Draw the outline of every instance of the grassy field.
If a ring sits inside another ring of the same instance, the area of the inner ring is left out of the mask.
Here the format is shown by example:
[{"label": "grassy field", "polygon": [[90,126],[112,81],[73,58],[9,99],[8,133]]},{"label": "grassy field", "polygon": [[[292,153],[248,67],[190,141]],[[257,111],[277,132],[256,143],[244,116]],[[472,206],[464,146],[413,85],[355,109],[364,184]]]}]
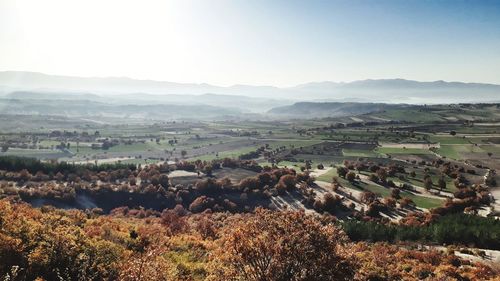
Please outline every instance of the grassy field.
[{"label": "grassy field", "polygon": [[[345,187],[350,188],[361,191],[370,191],[382,197],[389,197],[391,194],[391,190],[382,186],[377,185],[363,182],[359,182],[359,181],[352,183],[340,177],[338,177],[337,170],[334,168],[326,173],[316,178],[316,180],[327,182],[332,182],[332,177],[337,177],[338,182]],[[444,200],[442,200],[420,196],[406,191],[401,191],[401,197],[407,197],[413,200],[417,207],[429,209],[430,208],[441,206]]]},{"label": "grassy field", "polygon": [[55,158],[59,157],[63,157],[67,154],[59,150],[41,149],[25,149],[11,148],[6,152],[0,152],[0,156],[5,155],[13,155],[29,157],[41,158],[48,157]]},{"label": "grassy field", "polygon": [[430,135],[430,141],[436,143],[440,143],[441,145],[452,144],[470,144],[470,140],[471,139],[458,136],[442,136]]},{"label": "grassy field", "polygon": [[[416,177],[414,178],[407,176],[402,181],[400,178],[396,177],[388,177],[388,180],[391,180],[396,183],[406,183],[411,185],[420,187],[424,188],[423,178],[424,174],[417,173]],[[444,177],[446,184],[446,189],[443,191],[453,192],[457,190],[457,189],[454,184],[452,179],[446,176]],[[433,182],[433,188],[437,190],[439,189],[438,185],[437,184],[440,177],[440,176],[431,174],[430,176]]]},{"label": "grassy field", "polygon": [[360,157],[378,157],[382,155],[372,150],[353,149],[342,149],[342,152],[343,156]]},{"label": "grassy field", "polygon": [[199,160],[206,161],[215,159],[230,158],[238,158],[240,155],[254,151],[259,147],[257,146],[253,146],[249,147],[243,147],[238,149],[223,151],[218,152],[218,155],[215,153],[204,155],[191,157],[187,157],[191,160]]},{"label": "grassy field", "polygon": [[270,141],[269,143],[269,147],[273,149],[279,148],[284,146],[288,148],[297,148],[309,146],[318,144],[324,141],[318,139],[314,140],[303,140],[297,139],[299,140],[280,140]]},{"label": "grassy field", "polygon": [[343,186],[354,189],[362,191],[371,191],[375,193],[385,197],[390,195],[390,190],[387,188],[362,182],[356,182],[352,183],[341,177],[339,177],[336,168],[334,168],[322,175],[317,177],[316,180],[327,182],[331,183],[333,177],[337,177],[338,182]]},{"label": "grassy field", "polygon": [[453,159],[457,159],[457,160],[461,159],[461,156],[458,150],[459,150],[459,147],[454,145],[441,145],[441,147],[436,149],[435,152],[442,156]]},{"label": "grassy field", "polygon": [[410,154],[414,155],[425,154],[431,154],[432,152],[426,149],[412,148],[404,148],[384,147],[379,147],[374,150],[376,153],[385,154]]},{"label": "grassy field", "polygon": [[[43,159],[58,159],[62,161],[76,162],[97,159],[117,159],[121,157],[132,157],[122,163],[147,164],[163,160],[173,161],[183,159],[181,151],[186,151],[185,160],[211,160],[224,157],[237,158],[262,146],[268,145],[267,158],[262,155],[255,158],[262,166],[270,165],[269,161],[290,160],[279,162],[278,167],[287,167],[299,171],[309,160],[314,170],[320,163],[327,167],[340,164],[345,160],[354,161],[366,161],[369,165],[376,164],[387,166],[393,164],[404,165],[406,172],[403,179],[391,178],[394,182],[402,182],[423,188],[424,167],[419,162],[431,163],[442,156],[462,162],[468,160],[475,165],[480,164],[491,168],[500,154],[500,126],[497,121],[500,116],[497,106],[468,108],[462,105],[436,106],[400,108],[356,116],[348,116],[312,119],[300,119],[273,121],[230,120],[206,121],[175,121],[142,120],[123,124],[123,120],[100,119],[93,117],[86,120],[35,116],[30,118],[14,117],[14,127],[6,117],[0,116],[1,124],[0,141],[13,146],[4,155],[34,156]],[[339,183],[349,188],[372,191],[382,196],[390,196],[390,189],[367,181],[353,184],[339,177]],[[39,145],[50,148],[63,142],[70,143],[69,154],[56,150],[22,150],[13,148],[20,144],[31,145],[36,139]],[[441,200],[421,196],[404,191],[401,196],[409,197],[420,207],[428,208],[441,205]],[[101,142],[105,138],[121,143],[106,150],[91,148],[91,144]],[[330,182],[337,174],[335,168],[316,178],[321,181]],[[476,168],[477,176],[464,173],[471,182],[478,183],[485,169]],[[436,190],[440,172],[430,166],[424,166],[430,168],[430,174]],[[446,177],[446,191],[452,192],[456,190],[451,178]],[[424,144],[439,143],[440,147],[430,150],[423,146],[410,144]],[[417,175],[414,179],[408,175],[414,169]],[[463,120],[481,120],[471,124]],[[78,151],[76,142],[81,140]],[[26,132],[19,132],[21,126]],[[175,139],[175,144],[167,143]],[[409,148],[403,148],[406,142]],[[452,131],[458,132],[454,137]],[[131,145],[123,144],[132,141]],[[60,133],[54,134],[55,129]]]},{"label": "grassy field", "polygon": [[404,191],[403,191],[399,194],[403,197],[407,197],[411,199],[416,205],[418,207],[427,209],[439,207],[443,205],[444,200],[437,199],[414,195],[414,194]]},{"label": "grassy field", "polygon": [[381,118],[392,120],[408,121],[415,122],[428,122],[441,121],[444,119],[439,115],[431,112],[414,110],[399,109],[396,109],[374,114],[374,116]]},{"label": "grassy field", "polygon": [[[332,168],[327,172],[317,177],[316,180],[317,180],[330,183],[332,182],[332,178],[334,177],[338,177],[337,169],[336,168]],[[340,178],[339,179],[340,181]]]},{"label": "grassy field", "polygon": [[355,129],[343,129],[328,133],[324,132],[319,134],[322,138],[327,140],[342,141],[373,141],[392,142],[415,141],[421,140],[421,136],[416,135],[413,137],[409,134],[399,134],[395,132],[390,132],[384,128],[378,129],[365,130]]}]

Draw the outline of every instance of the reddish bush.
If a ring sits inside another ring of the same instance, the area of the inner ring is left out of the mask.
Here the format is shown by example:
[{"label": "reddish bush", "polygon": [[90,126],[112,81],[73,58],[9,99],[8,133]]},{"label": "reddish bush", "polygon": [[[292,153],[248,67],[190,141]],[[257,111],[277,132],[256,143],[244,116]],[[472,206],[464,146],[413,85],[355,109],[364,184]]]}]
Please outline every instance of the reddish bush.
[{"label": "reddish bush", "polygon": [[196,213],[200,213],[206,210],[207,209],[211,208],[215,205],[215,201],[213,198],[205,196],[201,196],[197,198],[190,204],[189,209],[191,212]]}]

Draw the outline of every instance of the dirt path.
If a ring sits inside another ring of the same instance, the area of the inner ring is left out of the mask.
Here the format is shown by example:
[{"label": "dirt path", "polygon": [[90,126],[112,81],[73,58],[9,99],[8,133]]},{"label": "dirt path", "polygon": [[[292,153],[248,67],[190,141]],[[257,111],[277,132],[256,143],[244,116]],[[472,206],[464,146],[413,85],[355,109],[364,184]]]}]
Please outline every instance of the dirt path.
[{"label": "dirt path", "polygon": [[441,144],[437,143],[433,144],[427,143],[380,143],[379,145],[384,148],[398,148],[417,149],[422,149],[439,148]]}]

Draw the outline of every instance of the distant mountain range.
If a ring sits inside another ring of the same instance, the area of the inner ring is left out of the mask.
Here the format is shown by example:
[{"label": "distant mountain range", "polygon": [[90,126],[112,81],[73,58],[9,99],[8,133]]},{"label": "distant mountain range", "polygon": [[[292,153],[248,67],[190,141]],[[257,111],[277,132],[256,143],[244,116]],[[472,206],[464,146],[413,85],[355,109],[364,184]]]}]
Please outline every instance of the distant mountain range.
[{"label": "distant mountain range", "polygon": [[316,118],[354,116],[394,109],[406,109],[411,104],[500,102],[500,85],[438,81],[432,82],[422,82],[400,79],[364,80],[347,83],[325,82],[308,83],[286,88],[240,85],[221,87],[205,84],[189,84],[121,78],[87,78],[49,75],[30,72],[0,72],[0,114],[53,115],[91,117],[128,118],[158,120],[187,119],[260,119]]},{"label": "distant mountain range", "polygon": [[[162,81],[142,80],[112,77],[108,78],[90,78],[50,75],[32,72],[0,71],[0,94],[7,95],[17,92],[18,98],[20,90],[26,98],[26,92],[51,94],[58,93],[58,98],[67,95],[72,98],[98,100],[102,97],[120,94],[120,99],[113,98],[113,100],[130,101],[134,100],[142,104],[160,101],[178,104],[192,103],[234,107],[241,109],[246,106],[251,111],[256,111],[264,112],[275,106],[279,106],[278,99],[287,104],[299,101],[317,101],[399,103],[420,104],[472,102],[500,102],[500,85],[490,84],[437,81],[431,82],[423,82],[400,79],[365,80],[346,83],[328,82],[316,82],[298,85],[293,87],[281,88],[270,86],[260,86],[238,85],[223,87],[206,84],[178,83]],[[237,99],[233,96],[244,96]]]}]

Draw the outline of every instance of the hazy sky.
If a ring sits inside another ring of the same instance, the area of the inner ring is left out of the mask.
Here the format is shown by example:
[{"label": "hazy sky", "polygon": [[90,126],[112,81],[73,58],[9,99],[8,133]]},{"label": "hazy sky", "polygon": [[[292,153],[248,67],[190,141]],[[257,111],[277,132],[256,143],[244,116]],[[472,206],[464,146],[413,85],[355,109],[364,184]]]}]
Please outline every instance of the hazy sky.
[{"label": "hazy sky", "polygon": [[313,81],[347,81],[371,78],[403,78],[419,80],[444,80],[500,83],[500,1],[426,1],[422,0],[380,1],[304,1],[210,0],[203,1],[103,0],[0,0],[0,70],[25,70],[56,74],[86,76],[115,76],[183,82],[209,83],[219,85],[244,84],[286,86]]}]

